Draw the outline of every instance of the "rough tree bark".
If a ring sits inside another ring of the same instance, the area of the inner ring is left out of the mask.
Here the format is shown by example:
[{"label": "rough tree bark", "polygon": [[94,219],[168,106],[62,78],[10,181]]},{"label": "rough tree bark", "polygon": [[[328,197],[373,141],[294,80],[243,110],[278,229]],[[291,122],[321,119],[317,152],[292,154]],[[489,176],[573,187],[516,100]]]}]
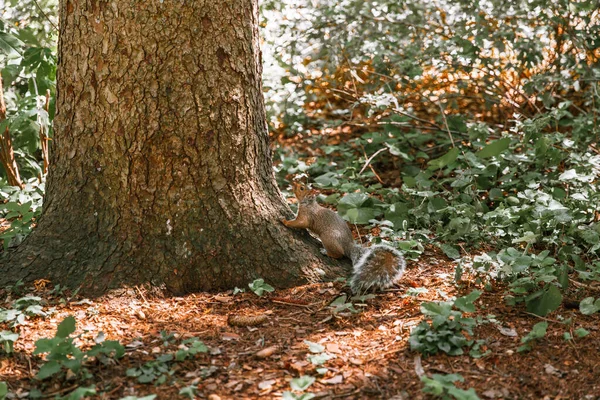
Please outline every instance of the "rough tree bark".
[{"label": "rough tree bark", "polygon": [[321,256],[315,243],[305,234],[293,232],[282,226],[278,220],[291,214],[274,183],[262,93],[256,0],[199,1],[91,0],[61,0],[60,9],[59,64],[57,110],[44,210],[36,229],[3,264],[0,285],[24,278],[30,280],[48,276],[54,283],[83,287],[89,292],[99,293],[118,285],[146,283],[165,287],[173,293],[241,287],[259,276],[278,286],[289,286],[324,272],[330,277],[343,275],[343,266]]}]

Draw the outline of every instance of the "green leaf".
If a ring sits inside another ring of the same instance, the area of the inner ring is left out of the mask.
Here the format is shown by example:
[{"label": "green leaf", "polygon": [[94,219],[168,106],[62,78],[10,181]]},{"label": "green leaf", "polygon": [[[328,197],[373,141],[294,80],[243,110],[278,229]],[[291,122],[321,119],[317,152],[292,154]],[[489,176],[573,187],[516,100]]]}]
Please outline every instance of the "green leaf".
[{"label": "green leaf", "polygon": [[261,278],[262,279],[257,279],[248,285],[249,287],[256,295],[261,296],[265,292],[273,292],[275,289],[271,286],[263,281],[265,280]]},{"label": "green leaf", "polygon": [[460,258],[460,253],[458,249],[454,246],[447,244],[441,244],[440,247],[446,256],[450,258],[455,260]]},{"label": "green leaf", "polygon": [[306,390],[309,387],[314,383],[316,379],[314,377],[305,375],[291,380],[290,385],[293,390],[302,391]]},{"label": "green leaf", "polygon": [[185,387],[181,389],[180,389],[179,393],[180,395],[189,397],[190,399],[194,399],[196,396],[197,391],[197,387],[193,385]]},{"label": "green leaf", "polygon": [[80,387],[76,389],[68,395],[67,399],[70,400],[79,400],[85,397],[89,397],[89,396],[97,394],[95,386],[91,386],[87,387]]},{"label": "green leaf", "polygon": [[321,365],[323,364],[334,357],[335,356],[325,353],[319,353],[321,354],[312,355],[308,356],[309,361],[314,365]]},{"label": "green leaf", "polygon": [[8,393],[8,387],[6,383],[7,382],[0,381],[0,400],[3,400],[6,396]]},{"label": "green leaf", "polygon": [[463,390],[455,387],[453,387],[448,390],[448,394],[449,394],[458,400],[480,400],[480,399],[473,388],[471,388],[467,390]]},{"label": "green leaf", "polygon": [[528,302],[527,303],[527,311],[540,316],[545,316],[559,307],[562,302],[563,297],[560,291],[556,286],[552,284],[548,284],[543,290],[542,295],[535,298]]},{"label": "green leaf", "polygon": [[8,33],[4,32],[0,32],[0,49],[4,54],[9,55],[15,53],[21,54],[21,51],[24,45],[24,43],[20,40],[14,36]]},{"label": "green leaf", "polygon": [[600,299],[594,302],[594,298],[592,297],[587,297],[580,302],[580,312],[585,315],[590,315],[600,311]]},{"label": "green leaf", "polygon": [[451,149],[448,153],[436,159],[429,161],[428,165],[428,170],[434,170],[443,168],[457,159],[459,154],[459,149],[455,147]]},{"label": "green leaf", "polygon": [[588,335],[589,335],[590,332],[583,328],[579,328],[574,331],[574,332],[576,336],[582,338],[580,337],[584,337]]},{"label": "green leaf", "polygon": [[371,208],[351,208],[353,209],[348,209],[345,215],[349,222],[356,224],[367,224],[370,220],[375,218],[376,214],[376,210]]},{"label": "green leaf", "polygon": [[544,321],[538,323],[533,326],[531,331],[524,337],[521,340],[522,343],[526,343],[530,341],[544,337],[546,333],[548,325],[548,322]]},{"label": "green leaf", "polygon": [[47,378],[57,373],[61,370],[61,366],[59,362],[55,360],[51,360],[44,364],[40,369],[36,375],[36,378],[42,380]]},{"label": "green leaf", "polygon": [[325,349],[325,347],[317,343],[306,340],[303,342],[309,346],[309,351],[312,353],[320,353],[324,351]]},{"label": "green leaf", "polygon": [[365,194],[361,193],[351,193],[346,195],[339,200],[338,206],[343,206],[346,208],[360,208],[369,200],[369,196]]},{"label": "green leaf", "polygon": [[480,158],[487,158],[497,156],[509,147],[511,140],[510,138],[503,138],[490,143],[483,148],[475,154]]},{"label": "green leaf", "polygon": [[62,338],[66,338],[76,330],[76,321],[74,317],[72,316],[68,316],[59,324],[57,329],[56,336],[57,337]]},{"label": "green leaf", "polygon": [[473,303],[481,296],[482,292],[478,290],[473,290],[472,292],[465,296],[457,298],[454,303],[454,306],[464,312],[475,312],[475,307]]},{"label": "green leaf", "polygon": [[60,338],[44,338],[37,340],[35,343],[35,349],[33,353],[34,355],[37,354],[46,353],[50,352],[61,342]]},{"label": "green leaf", "polygon": [[336,178],[336,174],[331,172],[328,172],[323,175],[319,176],[314,179],[315,183],[320,187],[337,187],[340,183],[338,179]]}]

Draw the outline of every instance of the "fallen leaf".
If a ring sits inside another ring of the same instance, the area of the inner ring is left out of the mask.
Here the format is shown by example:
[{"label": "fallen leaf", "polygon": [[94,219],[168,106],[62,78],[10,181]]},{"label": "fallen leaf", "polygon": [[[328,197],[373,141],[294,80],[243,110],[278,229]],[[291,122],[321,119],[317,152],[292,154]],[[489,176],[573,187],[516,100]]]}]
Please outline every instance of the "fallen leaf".
[{"label": "fallen leaf", "polygon": [[497,328],[501,334],[510,337],[517,337],[518,335],[515,329],[514,328],[510,328],[497,325],[496,324]]},{"label": "fallen leaf", "polygon": [[421,358],[419,354],[416,354],[414,358],[414,365],[415,371],[418,377],[420,377],[424,375],[424,370],[422,366]]},{"label": "fallen leaf", "polygon": [[341,375],[337,375],[333,377],[322,381],[323,382],[329,384],[339,384],[343,382],[343,376]]},{"label": "fallen leaf", "polygon": [[271,346],[266,348],[265,348],[257,352],[256,355],[257,357],[262,358],[270,357],[272,355],[277,351],[278,347],[276,346]]},{"label": "fallen leaf", "polygon": [[334,343],[328,343],[326,346],[327,351],[329,352],[336,353],[340,353],[340,349],[338,344]]},{"label": "fallen leaf", "polygon": [[235,333],[231,332],[224,332],[222,336],[222,340],[228,341],[233,340],[238,340],[242,337],[241,336]]},{"label": "fallen leaf", "polygon": [[276,383],[276,380],[272,379],[271,380],[267,380],[263,381],[258,384],[258,388],[262,390],[269,388],[275,383]]}]

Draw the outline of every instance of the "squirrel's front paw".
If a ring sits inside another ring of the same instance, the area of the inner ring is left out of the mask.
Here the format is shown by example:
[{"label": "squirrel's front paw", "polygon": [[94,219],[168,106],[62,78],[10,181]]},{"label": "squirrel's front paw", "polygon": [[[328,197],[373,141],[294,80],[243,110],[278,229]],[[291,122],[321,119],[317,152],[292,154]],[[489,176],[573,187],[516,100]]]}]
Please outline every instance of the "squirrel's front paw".
[{"label": "squirrel's front paw", "polygon": [[280,221],[283,225],[288,226],[288,220],[284,219],[280,219]]}]

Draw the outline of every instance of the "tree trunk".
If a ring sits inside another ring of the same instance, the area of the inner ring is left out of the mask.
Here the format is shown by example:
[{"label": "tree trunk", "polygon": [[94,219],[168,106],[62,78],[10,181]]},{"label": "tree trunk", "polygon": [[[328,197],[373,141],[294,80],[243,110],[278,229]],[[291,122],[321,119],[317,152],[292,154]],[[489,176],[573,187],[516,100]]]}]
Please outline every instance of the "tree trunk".
[{"label": "tree trunk", "polygon": [[279,287],[297,284],[324,271],[328,277],[342,276],[343,266],[321,256],[314,241],[305,233],[291,232],[278,221],[291,213],[274,183],[262,92],[256,0],[198,1],[64,0],[60,2],[60,25],[57,109],[44,211],[35,230],[4,264],[0,285],[24,277],[29,280],[45,277],[70,287],[81,286],[95,294],[123,284],[151,283],[175,293],[243,287],[258,276]]}]

